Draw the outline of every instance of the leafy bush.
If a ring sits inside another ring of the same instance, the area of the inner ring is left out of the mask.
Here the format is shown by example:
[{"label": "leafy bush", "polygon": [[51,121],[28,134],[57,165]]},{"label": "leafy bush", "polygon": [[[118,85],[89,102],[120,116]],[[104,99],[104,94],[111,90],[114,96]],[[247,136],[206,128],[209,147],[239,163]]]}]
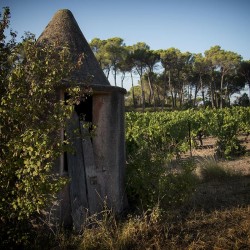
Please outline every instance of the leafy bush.
[{"label": "leafy bush", "polygon": [[[15,41],[16,34],[11,32],[11,40],[7,41],[5,33],[9,26],[10,12],[6,7],[3,13],[3,18],[0,22],[0,135],[0,215],[0,237],[7,239],[11,245],[26,241],[29,233],[26,229],[31,227],[31,219],[35,214],[39,214],[43,208],[48,207],[55,198],[58,192],[67,181],[62,178],[52,170],[57,159],[67,147],[67,141],[62,141],[61,133],[72,113],[73,105],[80,97],[82,93],[78,87],[67,89],[71,97],[68,101],[68,105],[65,105],[64,100],[59,100],[58,89],[62,83],[63,79],[67,79],[69,75],[75,66],[71,63],[68,48],[57,49],[52,45],[39,46],[36,42],[34,36],[28,33],[20,44]],[[6,240],[0,243],[7,244]],[[21,230],[22,226],[26,230]]]},{"label": "leafy bush", "polygon": [[197,183],[197,179],[193,173],[194,164],[191,161],[181,166],[181,171],[177,173],[172,173],[167,166],[165,161],[158,156],[156,152],[151,153],[150,149],[145,149],[143,150],[139,150],[137,154],[129,156],[127,168],[127,189],[126,189],[130,205],[134,208],[136,207],[140,207],[148,209],[154,207],[157,203],[162,208],[166,209],[184,202],[194,190]]},{"label": "leafy bush", "polygon": [[180,164],[182,170],[178,173],[168,173],[160,179],[160,184],[159,197],[161,197],[160,200],[160,206],[165,209],[176,207],[186,202],[195,190],[199,182],[198,177],[194,174],[193,169],[194,171],[194,166],[192,162],[187,163],[189,164],[184,165]]},{"label": "leafy bush", "polygon": [[[229,158],[232,156],[236,156],[241,155],[245,152],[245,148],[241,145],[239,140],[237,137],[239,132],[240,132],[243,119],[242,120],[241,111],[244,109],[245,114],[249,113],[249,109],[244,108],[240,107],[238,108],[234,107],[233,109],[228,108],[217,110],[213,112],[208,111],[206,115],[209,116],[208,123],[208,129],[213,136],[217,137],[217,141],[216,146],[217,144],[216,152],[219,157]],[[249,122],[244,125],[249,127]]]}]

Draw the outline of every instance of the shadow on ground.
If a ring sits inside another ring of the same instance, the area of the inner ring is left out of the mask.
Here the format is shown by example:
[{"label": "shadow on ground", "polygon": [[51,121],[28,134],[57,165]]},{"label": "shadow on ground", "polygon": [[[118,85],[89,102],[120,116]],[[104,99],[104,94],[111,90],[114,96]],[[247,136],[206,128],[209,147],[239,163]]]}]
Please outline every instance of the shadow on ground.
[{"label": "shadow on ground", "polygon": [[214,180],[207,182],[201,183],[197,188],[195,192],[187,204],[183,208],[187,213],[189,209],[190,210],[195,210],[197,211],[202,210],[207,212],[211,212],[215,210],[224,210],[233,208],[250,206],[250,175],[245,176],[237,176],[229,178],[225,180]]}]

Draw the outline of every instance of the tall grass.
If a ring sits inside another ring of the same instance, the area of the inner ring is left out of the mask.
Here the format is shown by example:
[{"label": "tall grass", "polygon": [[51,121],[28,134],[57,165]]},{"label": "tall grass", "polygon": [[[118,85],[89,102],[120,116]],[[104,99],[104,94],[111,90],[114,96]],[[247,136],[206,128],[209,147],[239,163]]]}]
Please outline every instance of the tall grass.
[{"label": "tall grass", "polygon": [[233,178],[240,177],[241,175],[241,173],[231,169],[227,169],[220,164],[214,157],[203,157],[198,161],[198,165],[196,169],[196,172],[201,179],[201,180],[205,182],[210,181],[225,181],[229,180]]},{"label": "tall grass", "polygon": [[159,236],[161,235],[160,212],[158,206],[151,211],[144,212],[141,216],[128,216],[127,220],[118,222],[113,213],[109,210],[103,211],[101,215],[102,219],[99,219],[100,215],[95,215],[90,218],[90,223],[85,229],[82,236],[82,240],[80,248],[85,250],[90,249],[102,250],[106,249],[115,250],[122,249],[120,250],[131,249],[142,249],[141,246],[145,249],[160,249],[159,240]]},{"label": "tall grass", "polygon": [[[239,173],[224,168],[213,158],[203,158],[198,161],[196,171],[197,177],[194,174],[194,166],[188,162],[186,166],[181,166],[178,173],[165,172],[159,171],[159,175],[154,176],[154,180],[159,186],[163,185],[164,189],[159,189],[164,197],[162,200],[153,199],[154,203],[150,203],[149,209],[132,211],[131,214],[119,218],[109,209],[106,206],[103,211],[88,218],[85,223],[81,234],[77,234],[60,230],[55,234],[44,235],[36,240],[30,249],[69,249],[92,250],[138,250],[142,249],[155,250],[188,249],[192,250],[203,249],[248,249],[250,245],[250,206],[226,207],[207,209],[208,203],[199,198],[196,200],[197,206],[185,207],[187,201],[191,194],[196,195],[195,188],[199,189],[201,185],[203,191],[214,181],[222,181],[216,184],[225,187],[221,196],[226,196],[225,190],[228,186],[227,183],[235,177],[240,177]],[[168,203],[168,198],[174,206],[165,205],[163,201]],[[157,176],[166,182],[160,185]],[[178,197],[178,202],[174,203],[175,195]],[[203,197],[210,192],[203,192]],[[201,182],[197,182],[197,178],[201,179]],[[249,190],[249,185],[244,188]],[[150,181],[149,175],[146,181]],[[181,191],[178,195],[178,187]],[[217,198],[216,202],[221,202]],[[192,189],[188,187],[189,183]]]},{"label": "tall grass", "polygon": [[[164,211],[165,207],[158,201],[152,209],[141,213],[141,215],[132,215],[122,221],[117,220],[113,214],[108,210],[104,212],[103,220],[97,220],[97,216],[92,219],[93,225],[85,229],[82,236],[81,249],[101,249],[121,250],[136,249],[198,249],[247,249],[246,247],[250,245],[250,207],[241,207],[228,209],[216,210],[206,212],[202,209],[197,210],[192,209],[184,213],[180,213],[175,210],[168,209]],[[239,176],[239,173],[223,168],[214,158],[204,158],[198,162],[199,170],[198,178],[201,178],[203,184],[211,181],[218,180],[222,181],[229,180],[233,177]],[[166,174],[164,179],[167,183],[166,187],[165,199],[169,194],[178,196],[178,188],[182,188],[183,182],[183,178],[190,178],[190,180],[183,183],[191,183],[194,179],[197,186],[198,184],[189,170],[187,175],[183,169],[178,175]],[[186,193],[186,197],[190,196],[191,192],[187,188]],[[185,185],[181,192],[181,197],[185,197],[184,193]],[[206,204],[202,204],[206,210]],[[174,177],[174,181],[170,178]]]},{"label": "tall grass", "polygon": [[138,250],[143,249],[153,250],[186,249],[190,250],[205,249],[248,249],[250,242],[250,207],[246,208],[240,208],[228,209],[221,211],[217,210],[207,214],[203,211],[192,211],[185,217],[177,217],[170,219],[161,215],[160,211],[157,207],[150,212],[146,212],[139,216],[132,216],[122,222],[118,222],[113,215],[108,212],[104,220],[97,221],[94,227],[85,229],[81,238],[82,240],[79,249],[86,250],[102,250],[106,249],[113,250]]}]

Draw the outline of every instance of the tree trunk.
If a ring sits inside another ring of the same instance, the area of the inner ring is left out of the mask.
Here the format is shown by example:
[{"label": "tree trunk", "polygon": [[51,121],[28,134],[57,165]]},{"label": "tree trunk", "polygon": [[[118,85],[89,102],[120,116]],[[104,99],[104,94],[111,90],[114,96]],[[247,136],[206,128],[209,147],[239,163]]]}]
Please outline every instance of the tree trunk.
[{"label": "tree trunk", "polygon": [[171,83],[171,73],[169,69],[168,73],[169,79],[168,80],[169,88],[171,96],[172,102],[172,110],[175,106],[174,96],[173,89]]},{"label": "tree trunk", "polygon": [[151,104],[151,101],[153,98],[154,102],[154,108],[155,106],[155,102],[154,91],[152,87],[151,80],[149,74],[148,75],[148,82],[150,91],[149,100],[149,104]]},{"label": "tree trunk", "polygon": [[202,96],[203,104],[205,108],[205,96],[203,82],[201,75],[200,76],[200,83]]},{"label": "tree trunk", "polygon": [[192,100],[192,86],[190,85],[188,85],[188,100],[190,104]]},{"label": "tree trunk", "polygon": [[172,108],[173,110],[175,106],[174,97],[174,93],[172,89],[171,88],[170,94],[171,94],[172,104]]},{"label": "tree trunk", "polygon": [[212,107],[213,109],[216,105],[215,102],[216,98],[214,90],[213,81],[214,83],[214,78],[215,77],[211,76],[212,80],[211,78],[210,85],[210,91],[211,101]]},{"label": "tree trunk", "polygon": [[125,77],[125,73],[122,73],[121,80],[121,86],[123,89],[123,84]]},{"label": "tree trunk", "polygon": [[141,90],[142,102],[142,110],[144,113],[145,109],[145,95],[144,84],[142,80],[142,75],[140,75]]},{"label": "tree trunk", "polygon": [[117,86],[116,77],[117,71],[115,66],[114,71],[114,80],[115,86]]},{"label": "tree trunk", "polygon": [[177,106],[177,93],[178,92],[174,91],[174,100],[173,105],[174,103],[174,108],[178,107]]},{"label": "tree trunk", "polygon": [[223,92],[223,83],[224,79],[224,75],[223,71],[221,77],[220,92],[220,107],[222,110],[223,106],[223,94],[222,96]]},{"label": "tree trunk", "polygon": [[106,74],[106,78],[109,78],[110,68],[106,69],[107,73]]},{"label": "tree trunk", "polygon": [[134,91],[133,77],[132,71],[129,73],[131,73],[131,77],[132,87],[132,95],[134,108],[136,108],[135,96]]},{"label": "tree trunk", "polygon": [[249,101],[250,99],[250,81],[248,84],[249,91],[248,89],[249,93],[249,95],[248,93],[249,97]]},{"label": "tree trunk", "polygon": [[163,96],[162,109],[163,111],[164,105],[165,104],[167,104],[167,78],[166,71],[164,71],[164,91]]},{"label": "tree trunk", "polygon": [[249,101],[250,99],[250,82],[248,83],[249,91]]},{"label": "tree trunk", "polygon": [[215,93],[215,98],[216,108],[219,108],[219,98],[218,93]]},{"label": "tree trunk", "polygon": [[160,106],[161,100],[158,86],[156,86],[157,95],[158,99],[158,103]]},{"label": "tree trunk", "polygon": [[196,103],[198,91],[197,83],[195,86],[194,99],[193,103],[193,107],[196,107]]},{"label": "tree trunk", "polygon": [[182,107],[182,103],[183,99],[182,101],[183,97],[183,93],[182,88],[179,92],[179,103],[180,107]]},{"label": "tree trunk", "polygon": [[181,85],[181,87],[179,91],[179,104],[181,108],[182,106],[182,105],[184,97],[184,83],[182,83],[182,85],[179,81],[179,87]]}]

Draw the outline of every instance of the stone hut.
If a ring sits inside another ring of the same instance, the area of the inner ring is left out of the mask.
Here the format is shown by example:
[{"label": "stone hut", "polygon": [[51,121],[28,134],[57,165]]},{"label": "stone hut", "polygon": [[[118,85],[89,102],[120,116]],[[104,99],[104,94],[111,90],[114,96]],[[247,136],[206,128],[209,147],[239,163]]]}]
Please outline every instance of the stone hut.
[{"label": "stone hut", "polygon": [[[78,83],[78,86],[83,86],[91,80],[90,86],[94,93],[85,101],[76,106],[75,110],[67,130],[70,139],[73,143],[74,153],[64,153],[57,165],[57,171],[62,175],[68,175],[70,179],[69,185],[62,191],[60,199],[59,214],[60,221],[66,225],[74,225],[75,229],[80,229],[85,218],[89,215],[100,212],[102,210],[104,203],[116,213],[120,213],[124,208],[126,200],[124,186],[125,156],[124,114],[124,99],[125,89],[111,86],[99,65],[90,47],[72,14],[69,10],[59,10],[54,16],[38,39],[38,43],[55,42],[59,46],[69,46],[73,61],[77,63],[80,54],[84,54],[82,65],[72,75],[72,79]],[[83,114],[87,122],[92,122],[96,127],[95,136],[92,138],[87,138],[75,137],[72,132],[76,129],[80,129],[81,133],[85,133],[83,126],[84,121],[81,118]],[[64,88],[62,82],[61,98],[65,98]]]}]

